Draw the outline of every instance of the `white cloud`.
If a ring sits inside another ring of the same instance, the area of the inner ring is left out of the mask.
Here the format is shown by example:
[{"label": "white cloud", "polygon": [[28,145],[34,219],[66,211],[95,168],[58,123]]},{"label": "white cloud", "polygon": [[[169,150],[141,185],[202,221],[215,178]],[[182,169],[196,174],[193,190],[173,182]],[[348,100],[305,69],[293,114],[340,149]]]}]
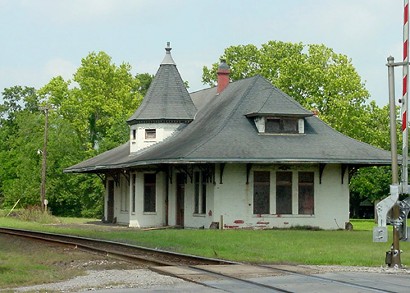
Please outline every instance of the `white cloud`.
[{"label": "white cloud", "polygon": [[74,74],[77,69],[78,66],[75,65],[69,61],[61,58],[53,58],[46,63],[43,71],[45,76],[49,76],[51,80],[51,78],[57,76],[62,76],[65,80],[72,79],[73,74]]}]

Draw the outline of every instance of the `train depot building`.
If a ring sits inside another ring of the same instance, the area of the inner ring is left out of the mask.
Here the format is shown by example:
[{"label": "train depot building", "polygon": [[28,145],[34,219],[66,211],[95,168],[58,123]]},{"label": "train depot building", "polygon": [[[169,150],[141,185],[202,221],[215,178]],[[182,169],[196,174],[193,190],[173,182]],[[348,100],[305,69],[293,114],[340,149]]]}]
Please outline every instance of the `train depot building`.
[{"label": "train depot building", "polygon": [[105,180],[104,221],[135,227],[149,227],[172,226],[199,228],[208,228],[212,226],[227,228],[263,228],[301,226],[313,226],[325,229],[342,229],[349,220],[349,176],[354,169],[367,166],[387,165],[391,163],[390,153],[348,137],[334,130],[313,114],[261,76],[256,76],[229,83],[229,67],[223,60],[218,69],[218,86],[191,93],[188,92],[178,71],[168,46],[163,60],[141,105],[129,119],[130,138],[127,143],[66,169],[66,173],[96,173]]}]

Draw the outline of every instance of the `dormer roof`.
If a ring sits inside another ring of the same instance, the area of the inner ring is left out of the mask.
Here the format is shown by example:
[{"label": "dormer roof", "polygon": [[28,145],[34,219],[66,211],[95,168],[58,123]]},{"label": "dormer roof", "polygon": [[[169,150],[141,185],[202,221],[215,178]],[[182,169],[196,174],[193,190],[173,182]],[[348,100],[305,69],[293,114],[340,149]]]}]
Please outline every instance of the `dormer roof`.
[{"label": "dormer roof", "polygon": [[178,71],[175,63],[171,55],[171,48],[168,43],[165,56],[144,98],[142,103],[136,111],[127,121],[130,125],[140,122],[192,122],[197,110],[193,103],[184,83]]},{"label": "dormer roof", "polygon": [[256,96],[252,99],[254,102],[246,115],[248,117],[278,116],[283,117],[306,117],[313,116],[313,113],[304,108],[292,98],[277,88],[272,86],[265,78],[261,78],[258,85],[258,89],[255,93]]}]

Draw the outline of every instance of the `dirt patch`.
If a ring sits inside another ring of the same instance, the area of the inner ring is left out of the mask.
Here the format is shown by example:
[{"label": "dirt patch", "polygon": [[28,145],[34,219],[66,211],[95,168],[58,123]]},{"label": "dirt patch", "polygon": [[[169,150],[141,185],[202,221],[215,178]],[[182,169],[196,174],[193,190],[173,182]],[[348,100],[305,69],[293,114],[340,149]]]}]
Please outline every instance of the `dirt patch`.
[{"label": "dirt patch", "polygon": [[126,261],[108,256],[95,253],[86,252],[72,246],[63,246],[41,241],[37,241],[19,237],[0,234],[0,270],[2,273],[0,277],[0,288],[8,288],[18,286],[23,286],[47,283],[70,279],[71,278],[84,275],[90,270],[98,271],[107,270],[126,270],[139,269],[143,267]]}]

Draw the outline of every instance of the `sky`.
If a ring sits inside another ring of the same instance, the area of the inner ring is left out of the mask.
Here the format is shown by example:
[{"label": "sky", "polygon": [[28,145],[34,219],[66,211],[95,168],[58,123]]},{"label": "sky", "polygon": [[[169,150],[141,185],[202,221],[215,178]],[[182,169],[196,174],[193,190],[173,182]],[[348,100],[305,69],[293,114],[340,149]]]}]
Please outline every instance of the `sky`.
[{"label": "sky", "polygon": [[[172,54],[183,80],[188,81],[191,92],[207,87],[202,83],[202,68],[217,62],[228,46],[252,44],[258,46],[272,40],[309,44],[323,44],[335,51],[348,56],[371,94],[370,100],[375,100],[380,107],[388,104],[388,89],[386,60],[391,54],[397,63],[402,60],[403,26],[403,0],[294,0],[290,1],[276,0],[0,0],[0,90],[17,85],[34,87],[38,89],[45,85],[54,77],[60,75],[65,79],[70,79],[85,57],[91,52],[105,51],[117,66],[126,61],[132,66],[132,73],[146,73],[155,74],[165,54],[166,43],[171,41]],[[397,66],[395,70],[396,82],[396,95],[400,98],[402,69]]]}]

